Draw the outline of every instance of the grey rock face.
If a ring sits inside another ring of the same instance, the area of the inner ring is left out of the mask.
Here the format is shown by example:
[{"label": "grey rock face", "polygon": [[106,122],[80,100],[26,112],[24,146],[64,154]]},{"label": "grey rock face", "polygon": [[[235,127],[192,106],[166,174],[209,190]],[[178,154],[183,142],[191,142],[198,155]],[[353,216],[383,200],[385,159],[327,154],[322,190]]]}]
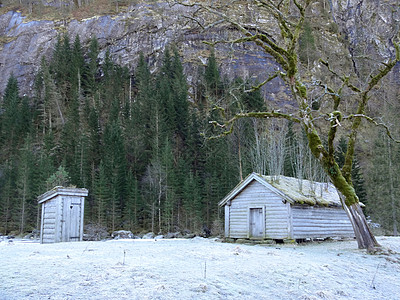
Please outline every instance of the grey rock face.
[{"label": "grey rock face", "polygon": [[[33,91],[33,83],[34,77],[39,68],[42,56],[49,57],[53,50],[58,35],[66,31],[72,40],[78,35],[82,43],[87,46],[90,39],[94,36],[98,38],[100,50],[100,61],[108,48],[114,61],[133,70],[137,63],[141,51],[149,59],[149,63],[153,71],[156,69],[164,50],[165,46],[175,44],[178,48],[183,59],[186,73],[197,74],[195,68],[206,63],[210,48],[202,42],[222,34],[216,30],[200,32],[185,16],[190,14],[192,8],[176,5],[171,7],[166,3],[143,4],[131,6],[129,12],[121,13],[115,16],[101,16],[89,18],[84,20],[58,21],[29,21],[18,12],[9,12],[0,16],[0,34],[4,37],[0,42],[0,71],[2,75],[0,81],[0,94],[4,91],[8,78],[12,74],[17,78],[20,85],[21,93],[31,95]],[[224,73],[231,77],[247,75],[249,66],[266,70],[258,62],[267,60],[266,55],[259,51],[248,53],[244,56],[239,53],[224,54]],[[247,52],[247,48],[242,50]]]},{"label": "grey rock face", "polygon": [[[111,57],[117,62],[128,67],[133,71],[141,51],[148,58],[151,68],[155,70],[165,47],[173,43],[177,46],[183,59],[185,71],[190,81],[195,81],[198,67],[205,64],[209,55],[209,47],[202,42],[206,40],[230,39],[236,35],[231,28],[220,26],[203,30],[189,18],[195,8],[158,2],[133,4],[128,11],[114,16],[98,16],[82,20],[42,21],[31,21],[17,12],[8,12],[0,16],[0,88],[1,95],[9,77],[12,73],[19,81],[21,93],[32,95],[34,76],[38,70],[42,56],[50,56],[59,34],[68,33],[71,39],[78,35],[82,43],[86,43],[95,35],[99,40],[100,58],[104,57],[107,47],[110,51]],[[311,8],[318,16],[323,11],[332,14],[341,34],[348,40],[348,46],[355,56],[363,49],[383,55],[394,51],[387,48],[387,40],[399,32],[400,10],[395,3],[380,3],[376,1],[348,1],[340,0],[314,3]],[[233,46],[227,45],[217,45],[216,50],[222,72],[230,78],[251,76],[257,78],[260,82],[266,79],[265,74],[278,68],[263,51],[250,44]],[[245,5],[232,13],[240,18],[250,14],[252,19],[257,21],[257,25],[268,27],[269,20],[264,18],[257,10],[252,11]],[[325,39],[320,43],[324,44],[324,48],[343,53],[343,48],[337,45],[337,40]],[[266,87],[274,95],[282,92],[278,78]],[[369,26],[372,22],[380,26]],[[367,46],[361,47],[362,42]]]}]

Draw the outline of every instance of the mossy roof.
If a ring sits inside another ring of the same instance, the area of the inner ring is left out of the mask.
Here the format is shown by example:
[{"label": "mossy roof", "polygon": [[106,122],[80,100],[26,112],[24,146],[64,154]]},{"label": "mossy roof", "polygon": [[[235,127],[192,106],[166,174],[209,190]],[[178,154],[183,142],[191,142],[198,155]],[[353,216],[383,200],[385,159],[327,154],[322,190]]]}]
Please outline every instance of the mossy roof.
[{"label": "mossy roof", "polygon": [[295,178],[283,176],[269,176],[252,173],[242,181],[223,199],[219,202],[219,206],[225,205],[228,201],[233,199],[237,194],[244,190],[247,185],[254,180],[257,181],[281,196],[287,201],[293,204],[300,204],[314,206],[314,205],[323,206],[341,206],[340,198],[335,187],[330,183],[324,183],[306,180],[302,180]]},{"label": "mossy roof", "polygon": [[41,195],[37,197],[38,203],[40,203],[44,202],[58,195],[71,196],[87,196],[88,194],[88,190],[84,188],[67,187],[57,186],[52,189]]},{"label": "mossy roof", "polygon": [[[293,203],[324,206],[341,206],[340,199],[336,189],[331,183],[323,183],[302,179],[302,180],[295,178],[283,176],[260,176],[271,185],[280,191],[286,196],[288,201]],[[278,178],[277,180],[273,180],[274,178]]]}]

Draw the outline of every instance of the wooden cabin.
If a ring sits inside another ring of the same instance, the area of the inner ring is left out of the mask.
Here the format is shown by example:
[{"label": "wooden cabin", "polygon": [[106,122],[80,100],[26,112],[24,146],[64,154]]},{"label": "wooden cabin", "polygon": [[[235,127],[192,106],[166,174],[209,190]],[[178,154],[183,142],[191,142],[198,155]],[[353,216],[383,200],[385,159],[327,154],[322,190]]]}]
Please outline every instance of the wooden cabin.
[{"label": "wooden cabin", "polygon": [[225,237],[236,239],[257,239],[296,240],[335,237],[343,238],[355,236],[350,220],[342,206],[336,189],[332,184],[315,182],[282,176],[276,181],[271,177],[253,173],[240,183],[223,199],[219,202],[219,206],[225,208]]},{"label": "wooden cabin", "polygon": [[56,187],[53,189],[38,197],[38,203],[42,205],[40,240],[41,243],[54,243],[59,242],[82,241],[83,235],[84,203],[84,197],[88,195],[88,189]]}]

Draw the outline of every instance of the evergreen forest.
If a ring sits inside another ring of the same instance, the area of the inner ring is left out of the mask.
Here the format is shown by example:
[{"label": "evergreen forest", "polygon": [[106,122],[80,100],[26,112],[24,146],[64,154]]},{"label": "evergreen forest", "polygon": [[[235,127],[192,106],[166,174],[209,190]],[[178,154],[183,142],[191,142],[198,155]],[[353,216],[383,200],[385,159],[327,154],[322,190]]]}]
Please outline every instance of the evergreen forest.
[{"label": "evergreen forest", "polygon": [[[307,139],[298,127],[286,120],[271,120],[267,122],[250,118],[237,121],[233,133],[221,138],[212,138],[216,133],[212,123],[221,117],[221,106],[227,116],[240,112],[261,111],[269,109],[260,90],[249,90],[256,83],[244,78],[229,80],[222,77],[212,48],[206,65],[199,68],[198,81],[189,86],[178,50],[172,45],[164,50],[158,71],[151,72],[146,56],[141,55],[134,70],[116,64],[108,52],[100,59],[98,42],[95,37],[84,48],[78,36],[74,38],[65,35],[59,37],[51,59],[43,58],[34,83],[34,94],[30,97],[20,95],[16,78],[10,77],[1,102],[0,115],[0,233],[23,234],[39,227],[40,211],[36,197],[57,185],[82,187],[90,190],[85,205],[85,224],[94,224],[110,231],[125,229],[134,232],[150,231],[160,233],[188,230],[200,234],[205,227],[217,235],[222,229],[223,212],[218,208],[218,202],[251,171],[273,175],[284,175],[318,181],[327,181],[326,176],[307,148]],[[382,134],[377,134],[373,149],[379,149],[367,167],[362,169],[357,160],[353,167],[353,181],[361,201],[367,205],[366,212],[378,223],[391,232],[399,218],[397,200],[399,192],[397,185],[400,150]],[[345,136],[337,146],[337,157],[339,162],[345,158]]]}]

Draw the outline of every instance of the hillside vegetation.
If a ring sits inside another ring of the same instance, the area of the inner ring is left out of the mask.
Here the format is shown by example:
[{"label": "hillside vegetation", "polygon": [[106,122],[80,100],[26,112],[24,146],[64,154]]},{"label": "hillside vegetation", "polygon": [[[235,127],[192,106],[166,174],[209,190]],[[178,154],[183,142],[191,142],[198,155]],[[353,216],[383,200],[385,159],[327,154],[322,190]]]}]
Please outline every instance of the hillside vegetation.
[{"label": "hillside vegetation", "polygon": [[[316,181],[328,180],[307,148],[307,141],[301,129],[289,121],[266,121],[247,119],[236,123],[233,134],[221,139],[207,139],[218,131],[208,122],[220,121],[223,107],[226,118],[239,112],[294,109],[287,105],[288,93],[277,79],[264,88],[249,92],[251,87],[258,84],[257,74],[249,74],[243,78],[237,75],[228,77],[220,67],[221,57],[231,49],[219,47],[207,49],[203,65],[190,69],[183,62],[189,59],[173,43],[160,50],[161,56],[132,55],[138,62],[134,67],[121,63],[117,54],[109,52],[113,45],[104,41],[101,50],[97,37],[82,42],[79,37],[60,33],[51,54],[41,59],[39,71],[35,72],[32,94],[22,96],[19,90],[19,82],[15,76],[10,77],[0,105],[0,232],[19,234],[38,227],[40,214],[36,202],[36,197],[54,185],[49,179],[54,174],[61,174],[68,184],[89,189],[84,222],[95,224],[111,231],[122,228],[137,231],[150,230],[157,232],[188,230],[200,233],[204,227],[211,228],[216,235],[221,231],[222,213],[216,205],[244,176],[253,171],[265,174],[295,176]],[[366,206],[365,210],[385,233],[396,233],[396,225],[400,219],[399,206],[399,191],[400,148],[376,127],[366,125],[360,133],[360,146],[356,148],[356,160],[353,167],[352,177],[359,198]],[[338,84],[329,72],[323,73],[318,57],[331,56],[333,62],[330,67],[345,72],[354,67],[359,80],[369,76],[368,69],[370,61],[378,58],[379,49],[369,49],[364,41],[353,43],[350,31],[346,32],[338,23],[330,22],[329,5],[323,1],[313,8],[326,12],[319,18],[309,18],[302,33],[297,50],[299,54],[299,66],[306,74],[321,73],[326,80]],[[114,13],[127,8],[129,1],[64,1],[61,7],[54,1],[46,1],[49,5],[20,1],[2,1],[3,10],[20,9],[32,19],[38,11],[47,18],[88,18],[91,14]],[[379,117],[390,126],[393,136],[399,136],[399,92],[398,67],[374,91],[374,99],[368,108],[370,115]],[[348,132],[344,132],[335,145],[337,161],[343,166]],[[310,95],[314,109],[326,112],[319,95]],[[354,104],[351,92],[345,103],[346,108],[351,108]],[[371,50],[371,60],[364,60],[366,50]],[[348,47],[352,49],[352,56],[342,55]]]}]

